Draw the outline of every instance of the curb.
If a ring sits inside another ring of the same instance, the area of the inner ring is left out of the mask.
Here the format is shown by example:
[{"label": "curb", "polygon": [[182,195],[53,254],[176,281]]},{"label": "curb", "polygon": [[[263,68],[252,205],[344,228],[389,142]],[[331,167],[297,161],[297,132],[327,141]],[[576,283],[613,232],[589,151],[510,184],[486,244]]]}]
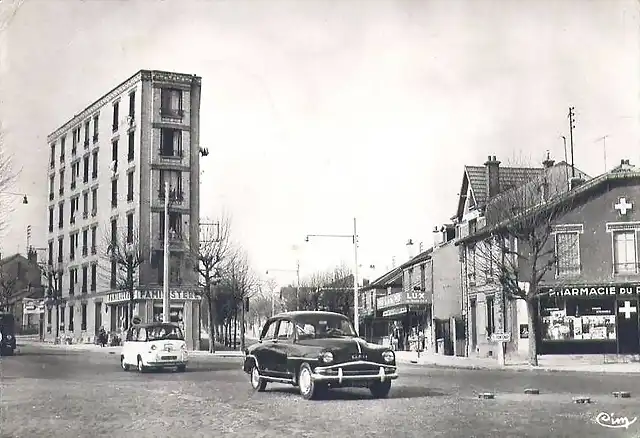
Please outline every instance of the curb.
[{"label": "curb", "polygon": [[550,373],[563,373],[561,372],[576,373],[605,374],[640,374],[640,369],[636,370],[599,370],[587,369],[565,368],[558,368],[546,366],[542,366],[534,367],[526,365],[507,365],[503,368],[487,365],[463,364],[443,364],[423,362],[419,363],[407,361],[397,361],[398,364],[422,366],[443,369],[459,369],[474,370],[495,371],[504,372],[502,371],[525,372],[540,371]]}]

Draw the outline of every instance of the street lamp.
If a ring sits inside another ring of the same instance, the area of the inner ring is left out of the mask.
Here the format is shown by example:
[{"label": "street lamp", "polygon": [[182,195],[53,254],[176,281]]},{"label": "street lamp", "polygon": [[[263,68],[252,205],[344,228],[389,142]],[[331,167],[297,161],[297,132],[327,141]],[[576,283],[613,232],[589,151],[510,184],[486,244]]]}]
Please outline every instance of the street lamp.
[{"label": "street lamp", "polygon": [[[300,268],[299,261],[297,261],[296,268],[295,270],[287,269],[270,269],[265,272],[266,275],[268,275],[269,271],[286,272],[295,272],[297,277],[296,296],[296,310],[299,310],[299,299],[300,277]],[[275,313],[275,289],[272,293],[272,317]]]},{"label": "street lamp", "polygon": [[356,334],[359,334],[359,311],[358,307],[359,303],[358,290],[358,268],[357,235],[356,217],[353,220],[353,234],[349,235],[331,234],[308,234],[304,241],[309,242],[309,237],[321,237],[344,238],[351,238],[354,246],[354,269],[353,282],[354,304],[354,323]]},{"label": "street lamp", "polygon": [[2,191],[4,192],[0,192],[0,195],[7,195],[18,196],[22,196],[23,200],[22,201],[23,204],[28,204],[28,199],[26,194],[16,193],[12,192],[8,192]]}]

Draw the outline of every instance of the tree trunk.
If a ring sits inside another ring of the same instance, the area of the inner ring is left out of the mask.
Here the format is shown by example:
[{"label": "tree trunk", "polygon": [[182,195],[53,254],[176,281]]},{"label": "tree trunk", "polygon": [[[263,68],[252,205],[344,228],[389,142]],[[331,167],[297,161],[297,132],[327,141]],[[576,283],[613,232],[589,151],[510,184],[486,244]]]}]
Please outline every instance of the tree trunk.
[{"label": "tree trunk", "polygon": [[215,353],[215,328],[216,324],[215,319],[215,302],[210,295],[207,297],[208,311],[208,316],[209,316],[208,320],[209,344],[209,353]]},{"label": "tree trunk", "polygon": [[245,348],[245,302],[243,298],[242,303],[241,314],[240,335],[240,351],[244,352]]},{"label": "tree trunk", "polygon": [[237,305],[234,311],[234,324],[233,343],[233,348],[235,351],[237,344],[237,335],[238,323],[237,325],[238,320],[237,316],[238,312]]},{"label": "tree trunk", "polygon": [[531,297],[527,299],[528,320],[529,336],[528,334],[529,350],[529,364],[532,366],[538,366],[537,345],[537,332],[536,323],[537,305],[536,297]]}]

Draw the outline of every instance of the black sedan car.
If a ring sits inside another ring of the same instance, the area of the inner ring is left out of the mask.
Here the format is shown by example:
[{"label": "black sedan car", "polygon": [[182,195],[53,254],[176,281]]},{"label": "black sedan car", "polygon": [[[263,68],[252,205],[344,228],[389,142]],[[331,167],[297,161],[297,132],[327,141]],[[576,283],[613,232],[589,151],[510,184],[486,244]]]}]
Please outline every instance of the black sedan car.
[{"label": "black sedan car", "polygon": [[347,387],[367,387],[375,398],[387,397],[391,387],[391,381],[398,378],[394,352],[385,347],[368,343],[357,336],[349,319],[343,315],[331,312],[307,311],[283,312],[269,319],[262,330],[259,342],[246,349],[243,370],[249,374],[252,387],[257,391],[264,391],[268,382],[291,384],[299,388],[301,396],[307,399],[315,398],[330,388]]},{"label": "black sedan car", "polygon": [[0,355],[5,356],[13,355],[16,348],[15,327],[15,320],[13,314],[6,312],[0,312]]}]

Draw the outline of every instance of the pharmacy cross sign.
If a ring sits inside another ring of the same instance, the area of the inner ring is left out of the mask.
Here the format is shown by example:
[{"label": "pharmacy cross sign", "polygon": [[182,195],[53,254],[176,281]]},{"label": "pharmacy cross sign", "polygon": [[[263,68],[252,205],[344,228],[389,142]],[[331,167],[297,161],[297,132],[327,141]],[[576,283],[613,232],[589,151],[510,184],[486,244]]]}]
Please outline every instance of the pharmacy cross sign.
[{"label": "pharmacy cross sign", "polygon": [[622,215],[626,215],[627,211],[632,209],[632,203],[627,203],[626,198],[624,197],[620,197],[618,203],[614,205],[615,210],[619,210]]},{"label": "pharmacy cross sign", "polygon": [[619,307],[618,310],[619,313],[624,313],[625,315],[625,319],[630,319],[631,315],[631,313],[635,313],[638,309],[634,306],[631,306],[631,305],[630,301],[625,301],[625,303],[623,307]]}]

